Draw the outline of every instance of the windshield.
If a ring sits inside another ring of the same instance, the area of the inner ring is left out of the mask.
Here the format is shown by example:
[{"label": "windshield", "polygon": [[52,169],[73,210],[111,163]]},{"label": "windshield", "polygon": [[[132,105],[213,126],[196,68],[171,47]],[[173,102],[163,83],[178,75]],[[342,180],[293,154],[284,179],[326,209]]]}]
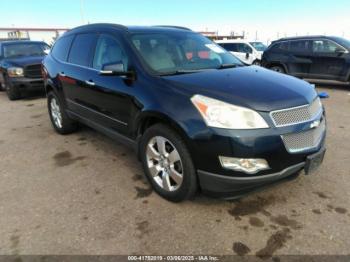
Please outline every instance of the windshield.
[{"label": "windshield", "polygon": [[261,51],[262,52],[266,50],[267,48],[268,47],[261,42],[250,42],[250,43],[257,51]]},{"label": "windshield", "polygon": [[11,58],[29,56],[41,56],[45,55],[45,51],[49,49],[48,45],[44,43],[15,43],[17,44],[12,44],[4,45],[3,49],[3,53],[5,58]]},{"label": "windshield", "polygon": [[162,32],[160,33],[134,34],[132,37],[132,42],[138,52],[146,63],[156,74],[161,75],[181,73],[212,69],[224,68],[228,66],[244,66],[238,59],[228,52],[202,35],[190,32],[186,33]]}]

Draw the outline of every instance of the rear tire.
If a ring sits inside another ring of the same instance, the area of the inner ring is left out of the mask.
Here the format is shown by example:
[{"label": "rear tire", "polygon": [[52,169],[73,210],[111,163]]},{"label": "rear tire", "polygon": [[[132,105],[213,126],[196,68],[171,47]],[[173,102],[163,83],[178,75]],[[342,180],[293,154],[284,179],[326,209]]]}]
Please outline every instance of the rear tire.
[{"label": "rear tire", "polygon": [[157,124],[147,129],[141,139],[140,151],[143,168],[146,175],[153,188],[159,195],[168,200],[174,202],[179,202],[193,198],[197,190],[197,175],[190,154],[184,141],[176,132],[167,126],[162,124]]},{"label": "rear tire", "polygon": [[48,110],[51,122],[56,132],[60,134],[64,135],[72,133],[76,131],[78,127],[78,123],[74,120],[70,119],[66,112],[64,107],[60,101],[57,95],[52,91],[50,91],[47,96],[47,100]]},{"label": "rear tire", "polygon": [[281,66],[275,65],[277,66],[271,66],[269,69],[276,72],[284,74],[286,73],[283,67]]}]

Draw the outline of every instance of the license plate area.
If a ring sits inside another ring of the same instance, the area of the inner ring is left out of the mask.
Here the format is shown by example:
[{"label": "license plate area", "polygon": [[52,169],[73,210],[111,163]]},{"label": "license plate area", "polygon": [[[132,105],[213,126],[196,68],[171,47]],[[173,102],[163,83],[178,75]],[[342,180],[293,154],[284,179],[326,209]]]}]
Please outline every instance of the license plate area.
[{"label": "license plate area", "polygon": [[307,157],[305,167],[305,171],[306,175],[311,174],[317,170],[318,168],[322,163],[323,162],[326,150],[325,147],[318,152],[314,154]]}]

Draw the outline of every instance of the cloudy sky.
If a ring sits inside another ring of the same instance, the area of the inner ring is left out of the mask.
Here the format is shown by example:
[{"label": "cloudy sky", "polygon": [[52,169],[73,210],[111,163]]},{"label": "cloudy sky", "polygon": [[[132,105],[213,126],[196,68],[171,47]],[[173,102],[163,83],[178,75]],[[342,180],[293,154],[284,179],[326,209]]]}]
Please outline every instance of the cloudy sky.
[{"label": "cloudy sky", "polygon": [[10,26],[21,27],[27,26],[40,27],[66,27],[71,28],[86,23],[105,22],[118,23],[128,25],[155,25],[159,24],[187,26],[197,31],[217,31],[221,34],[228,34],[232,31],[240,33],[244,30],[250,39],[254,39],[257,35],[260,40],[276,39],[276,37],[312,34],[322,34],[344,36],[350,39],[350,0],[344,0],[283,0],[177,0],[173,1],[163,0],[51,0],[17,0],[15,1],[2,1],[0,10],[8,10],[8,12],[1,12],[0,21],[0,27]]}]

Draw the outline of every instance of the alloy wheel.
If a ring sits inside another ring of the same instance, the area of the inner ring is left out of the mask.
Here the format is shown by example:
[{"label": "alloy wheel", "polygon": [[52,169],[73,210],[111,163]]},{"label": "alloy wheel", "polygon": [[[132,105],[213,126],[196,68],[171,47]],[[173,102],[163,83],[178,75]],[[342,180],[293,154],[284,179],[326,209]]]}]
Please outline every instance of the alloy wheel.
[{"label": "alloy wheel", "polygon": [[50,106],[51,116],[53,120],[53,121],[56,126],[57,127],[61,129],[62,127],[62,116],[61,112],[60,107],[56,99],[56,98],[53,97],[50,102]]},{"label": "alloy wheel", "polygon": [[172,192],[178,190],[182,184],[183,180],[183,167],[182,163],[181,158],[175,146],[167,139],[161,136],[156,136],[151,139],[147,145],[146,156],[148,169],[153,179],[157,184],[161,188],[166,191]]},{"label": "alloy wheel", "polygon": [[281,67],[277,66],[273,67],[272,66],[271,70],[279,73],[284,73],[283,69]]}]

